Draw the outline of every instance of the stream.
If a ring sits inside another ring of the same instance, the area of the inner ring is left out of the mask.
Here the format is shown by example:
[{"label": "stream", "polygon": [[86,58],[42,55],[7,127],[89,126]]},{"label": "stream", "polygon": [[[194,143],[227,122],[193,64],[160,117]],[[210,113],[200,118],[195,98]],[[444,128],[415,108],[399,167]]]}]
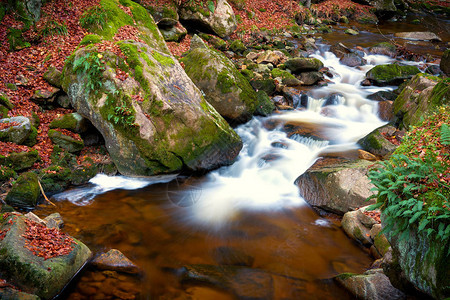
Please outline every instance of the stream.
[{"label": "stream", "polygon": [[[377,116],[377,103],[366,98],[379,90],[392,90],[393,87],[365,87],[359,86],[366,72],[376,64],[389,63],[392,59],[378,55],[366,55],[367,65],[359,68],[344,67],[325,45],[312,56],[321,60],[333,75],[330,85],[308,91],[307,107],[273,114],[267,118],[256,117],[235,129],[245,144],[235,164],[214,171],[201,178],[166,176],[143,179],[97,175],[88,186],[70,190],[54,196],[57,208],[43,205],[35,211],[41,218],[57,210],[65,221],[64,231],[84,242],[94,253],[107,251],[112,248],[118,249],[144,270],[141,275],[130,275],[88,268],[81,273],[59,298],[64,299],[233,299],[238,298],[283,299],[353,299],[350,295],[333,281],[331,277],[344,272],[363,273],[373,261],[369,253],[347,237],[339,226],[339,220],[332,217],[321,217],[301,198],[295,180],[321,157],[331,153],[341,153],[358,149],[356,141],[384,123]],[[283,130],[283,124],[288,122],[307,125],[319,133],[321,138],[296,134],[289,136]],[[187,269],[210,275],[215,280],[185,280]],[[323,106],[331,95],[335,95],[332,105]],[[294,106],[302,101],[294,98]],[[242,267],[229,267],[231,263]]]}]

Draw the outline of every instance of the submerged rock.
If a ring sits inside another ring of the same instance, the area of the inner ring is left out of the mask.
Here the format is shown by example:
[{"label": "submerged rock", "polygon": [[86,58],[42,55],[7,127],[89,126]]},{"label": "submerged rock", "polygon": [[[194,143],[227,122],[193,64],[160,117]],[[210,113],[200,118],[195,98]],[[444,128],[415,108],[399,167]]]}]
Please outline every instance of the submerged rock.
[{"label": "submerged rock", "polygon": [[[59,255],[50,255],[47,249],[30,251],[27,247],[31,247],[29,240],[26,236],[32,239],[35,234],[37,240],[43,232],[45,227],[32,222],[27,224],[25,216],[15,213],[11,213],[1,224],[0,231],[6,232],[5,236],[0,242],[0,277],[4,278],[25,292],[35,294],[44,299],[51,299],[59,294],[60,292],[79,271],[85,264],[91,255],[90,250],[81,242],[66,235],[60,235],[54,238],[54,243],[62,247]],[[29,231],[32,225],[35,231]]]},{"label": "submerged rock", "polygon": [[123,272],[125,273],[136,274],[140,272],[140,268],[136,265],[117,249],[112,249],[105,253],[104,253],[94,259],[91,264],[100,269],[105,270],[109,270]]}]

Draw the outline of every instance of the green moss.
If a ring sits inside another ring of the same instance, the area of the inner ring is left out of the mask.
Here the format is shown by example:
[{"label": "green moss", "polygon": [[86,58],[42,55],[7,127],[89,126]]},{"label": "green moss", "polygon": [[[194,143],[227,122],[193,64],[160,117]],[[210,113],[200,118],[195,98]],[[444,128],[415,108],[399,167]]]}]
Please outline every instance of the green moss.
[{"label": "green moss", "polygon": [[405,79],[411,78],[414,74],[420,73],[420,70],[415,66],[402,66],[395,64],[391,64],[387,65],[378,65],[373,68],[367,72],[366,77],[369,79],[379,83],[388,84],[393,84],[401,82]]},{"label": "green moss", "polygon": [[126,57],[127,62],[130,68],[134,70],[134,75],[135,79],[139,82],[142,88],[147,94],[147,95],[151,93],[149,84],[147,80],[144,75],[144,67],[139,58],[140,54],[144,53],[142,56],[147,63],[151,63],[147,55],[142,51],[139,53],[136,45],[124,42],[120,42],[118,45],[123,53]]},{"label": "green moss", "polygon": [[0,105],[4,106],[5,107],[9,110],[13,109],[14,107],[14,106],[9,100],[9,99],[6,94],[5,94],[1,92],[0,93]]},{"label": "green moss", "polygon": [[174,63],[173,59],[169,56],[165,56],[160,53],[156,51],[152,51],[151,53],[152,57],[156,60],[163,66],[170,66],[174,65]]},{"label": "green moss", "polygon": [[70,179],[73,175],[72,171],[68,168],[57,165],[53,165],[49,167],[41,170],[39,174],[41,184],[43,188],[46,193],[56,193],[61,192],[68,188],[70,184]]},{"label": "green moss", "polygon": [[271,114],[275,108],[275,106],[268,95],[263,91],[258,91],[257,94],[257,104],[256,113],[263,116],[267,116]]},{"label": "green moss", "polygon": [[102,37],[96,34],[87,34],[89,35],[85,35],[79,45],[79,46],[83,46],[87,45],[100,43],[102,41]]},{"label": "green moss", "polygon": [[217,88],[224,94],[228,93],[232,91],[231,87],[235,86],[235,81],[231,79],[226,69],[224,69],[218,74],[216,88]]},{"label": "green moss", "polygon": [[25,145],[31,147],[35,145],[37,141],[37,137],[38,133],[37,129],[33,126],[31,126],[31,130],[30,133],[23,143],[23,145]]},{"label": "green moss", "polygon": [[17,177],[17,173],[12,169],[8,167],[4,166],[0,166],[0,183],[1,183],[8,180],[12,178],[16,178]]},{"label": "green moss", "polygon": [[241,73],[247,81],[250,81],[254,76],[254,72],[248,69],[245,69],[240,71]]},{"label": "green moss", "polygon": [[241,40],[234,40],[230,45],[230,50],[234,52],[239,54],[242,53],[247,50],[247,49],[244,44]]},{"label": "green moss", "polygon": [[50,124],[49,127],[52,128],[72,129],[76,128],[77,122],[77,121],[72,114],[66,114],[62,116],[54,119]]},{"label": "green moss", "polygon": [[11,190],[6,197],[5,200],[9,205],[17,207],[26,208],[31,208],[35,206],[37,202],[40,192],[38,184],[38,178],[36,174],[32,172],[28,172],[21,175],[13,186]]},{"label": "green moss", "polygon": [[13,152],[6,156],[1,156],[0,154],[0,165],[2,165],[11,168],[16,171],[18,171],[26,169],[32,167],[35,162],[39,159],[38,151],[33,149],[32,151],[24,152]]},{"label": "green moss", "polygon": [[10,27],[8,30],[8,32],[7,36],[11,51],[14,51],[30,47],[31,45],[29,42],[25,41],[22,35],[22,31],[23,30]]},{"label": "green moss", "polygon": [[337,275],[337,278],[343,280],[345,280],[358,275],[359,274],[351,273],[344,273]]}]

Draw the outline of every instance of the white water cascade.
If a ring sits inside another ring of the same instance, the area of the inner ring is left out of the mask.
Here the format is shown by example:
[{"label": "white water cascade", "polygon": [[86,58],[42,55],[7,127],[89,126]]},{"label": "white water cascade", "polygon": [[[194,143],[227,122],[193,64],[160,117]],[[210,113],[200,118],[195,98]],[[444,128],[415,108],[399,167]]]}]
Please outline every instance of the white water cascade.
[{"label": "white water cascade", "polygon": [[[386,56],[372,55],[364,57],[369,65],[357,68],[348,67],[339,63],[339,59],[330,52],[317,53],[312,56],[321,60],[333,75],[328,85],[308,92],[308,108],[284,112],[265,118],[254,118],[246,124],[239,126],[236,130],[244,142],[244,147],[233,165],[221,168],[208,174],[205,181],[191,189],[180,192],[179,201],[190,202],[185,208],[191,222],[212,227],[219,227],[232,220],[242,212],[256,210],[266,210],[271,211],[305,204],[304,200],[299,195],[298,187],[294,183],[297,177],[303,173],[324,153],[345,151],[359,148],[356,141],[384,123],[377,116],[377,103],[367,99],[367,96],[381,90],[387,90],[391,88],[363,87],[359,84],[368,70],[377,64],[391,62]],[[146,180],[121,177],[116,187],[105,175],[98,175],[90,181],[95,186],[71,191],[57,195],[56,199],[66,199],[79,205],[88,205],[95,195],[116,188],[133,189],[160,182],[167,182],[167,178]],[[321,130],[329,139],[324,141],[297,135],[288,136],[283,130],[283,122],[306,123]],[[334,105],[327,105],[325,114],[323,105],[329,95],[336,95]],[[266,129],[264,125],[269,121],[274,121],[281,125],[273,129]]]}]

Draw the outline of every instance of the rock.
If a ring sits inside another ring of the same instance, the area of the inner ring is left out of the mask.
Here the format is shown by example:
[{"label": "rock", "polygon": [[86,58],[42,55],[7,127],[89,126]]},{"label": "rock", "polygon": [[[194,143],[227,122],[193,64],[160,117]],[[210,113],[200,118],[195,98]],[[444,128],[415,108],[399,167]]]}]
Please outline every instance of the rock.
[{"label": "rock", "polygon": [[21,116],[17,116],[19,117],[15,117],[0,119],[0,123],[19,123],[19,125],[10,126],[10,127],[0,130],[0,140],[6,142],[11,142],[17,144],[21,144],[25,143],[27,139],[33,132],[33,128],[30,122],[28,118]]},{"label": "rock", "polygon": [[371,153],[378,156],[385,158],[389,157],[395,150],[397,146],[390,142],[383,134],[390,136],[394,134],[396,130],[393,126],[386,125],[376,129],[361,139],[357,142],[362,148],[362,149]]},{"label": "rock", "polygon": [[356,53],[349,53],[351,54],[346,54],[341,57],[340,60],[341,63],[347,66],[352,67],[362,66],[362,65],[366,64],[366,62],[361,56]]},{"label": "rock", "polygon": [[176,9],[175,5],[169,4],[167,4],[163,6],[154,6],[147,10],[151,13],[151,14],[156,24],[160,27],[160,26],[165,27],[170,27],[175,25],[179,20],[179,16]]},{"label": "rock", "polygon": [[389,300],[406,299],[405,294],[399,290],[393,287],[388,278],[383,272],[382,269],[367,270],[363,275],[348,273],[341,274],[335,277],[335,280],[341,285],[353,294],[356,298],[370,300],[384,299]]},{"label": "rock", "polygon": [[170,42],[178,42],[182,40],[186,35],[187,33],[187,29],[182,26],[179,22],[174,25],[175,26],[167,27],[160,27],[159,29],[165,41]]},{"label": "rock", "polygon": [[215,33],[222,38],[231,35],[237,27],[237,23],[235,15],[232,8],[226,0],[218,0],[215,5],[214,10],[207,8],[205,8],[198,4],[193,2],[185,2],[179,9],[179,13],[180,19],[186,23],[200,24],[209,30]]},{"label": "rock", "polygon": [[14,108],[14,106],[10,101],[8,97],[5,93],[1,92],[0,93],[0,118],[8,118],[8,111]]},{"label": "rock", "polygon": [[26,152],[12,152],[5,156],[0,155],[0,165],[6,166],[9,167],[15,171],[21,171],[29,168],[33,166],[33,165],[39,158],[39,156],[37,150],[33,149],[33,150]]},{"label": "rock", "polygon": [[[108,21],[111,25],[129,20],[131,25],[136,21],[136,28],[143,38],[144,43],[130,40],[117,42],[125,57],[124,59],[109,51],[102,52],[105,71],[99,72],[92,84],[97,87],[100,83],[102,88],[88,89],[86,83],[88,78],[82,70],[74,70],[74,61],[86,59],[87,54],[98,55],[92,47],[80,47],[67,59],[63,72],[63,89],[68,93],[73,107],[93,124],[102,135],[111,158],[122,175],[145,176],[183,171],[196,172],[204,172],[233,162],[242,147],[240,138],[210,104],[204,98],[201,92],[187,75],[177,59],[172,56],[150,15],[142,6],[131,1],[121,2],[129,7],[133,13],[133,20],[119,8],[117,2],[106,0],[114,8],[118,15],[108,16]],[[130,75],[126,80],[122,81],[115,76],[120,66],[127,69]],[[103,38],[112,39],[114,31],[109,33],[99,32]]]},{"label": "rock", "polygon": [[65,149],[71,153],[79,152],[84,146],[83,140],[79,140],[72,137],[61,132],[56,130],[50,129],[48,132],[48,136],[52,141],[55,145],[56,144],[62,148]]},{"label": "rock", "polygon": [[390,231],[386,232],[386,236],[392,248],[392,256],[386,259],[389,263],[383,264],[383,268],[386,274],[394,285],[401,288],[411,284],[418,290],[431,296],[436,299],[444,299],[450,296],[450,283],[448,278],[450,278],[449,257],[449,243],[444,244],[432,236],[427,236],[426,231],[418,233],[416,228],[407,228],[406,231],[408,238],[400,239],[400,235],[394,234]]},{"label": "rock", "polygon": [[376,224],[376,221],[371,218],[363,213],[361,209],[357,209],[359,210],[346,212],[343,217],[341,223],[343,229],[348,236],[353,239],[363,244],[364,246],[369,247],[372,245],[372,241],[370,237],[371,228]]},{"label": "rock", "polygon": [[263,116],[267,116],[271,114],[275,109],[275,106],[266,92],[262,91],[258,91],[257,94],[257,107],[255,113],[255,114]]},{"label": "rock", "polygon": [[370,161],[376,161],[377,159],[377,157],[370,153],[366,151],[359,149],[358,150],[358,158]]},{"label": "rock", "polygon": [[331,52],[337,56],[335,57],[342,58],[344,55],[349,54],[353,52],[347,47],[343,44],[341,43],[337,43],[330,47],[330,52]]},{"label": "rock", "polygon": [[377,92],[366,97],[368,98],[368,99],[376,101],[387,101],[385,100],[393,101],[397,98],[397,94],[394,93],[389,91],[380,91],[378,92]]},{"label": "rock", "polygon": [[48,102],[54,102],[55,99],[57,94],[60,90],[59,88],[54,87],[50,87],[50,89],[48,90],[44,90],[40,89],[35,91],[31,99],[32,100],[38,104],[42,104]]},{"label": "rock", "polygon": [[23,300],[40,300],[40,298],[36,295],[30,294],[14,289],[10,287],[2,287],[0,290],[0,299]]},{"label": "rock", "polygon": [[44,226],[46,225],[46,222],[33,213],[31,212],[29,212],[23,216],[30,220],[34,222],[38,223]]},{"label": "rock", "polygon": [[273,78],[277,78],[277,77],[281,78],[281,81],[283,85],[290,87],[294,86],[298,86],[302,84],[302,82],[289,72],[285,70],[282,70],[278,68],[275,68],[271,70],[271,74]]},{"label": "rock", "polygon": [[353,14],[353,19],[357,20],[355,21],[361,24],[376,24],[378,23],[378,19],[376,15],[372,12],[368,10],[360,10]]},{"label": "rock", "polygon": [[344,31],[345,34],[353,35],[357,35],[360,33],[356,30],[352,29],[349,28]]},{"label": "rock", "polygon": [[390,246],[389,242],[386,237],[383,233],[381,233],[382,228],[381,224],[376,224],[374,225],[373,225],[370,231],[370,236],[373,241],[373,243],[378,252],[382,256],[384,256],[389,250]]},{"label": "rock", "polygon": [[50,66],[47,71],[43,74],[43,78],[49,83],[54,86],[58,88],[61,88],[61,78],[62,74],[61,71],[60,71],[53,66]]},{"label": "rock", "polygon": [[66,108],[70,108],[71,106],[70,100],[68,96],[65,94],[63,95],[58,95],[56,99],[56,101],[61,107]]},{"label": "rock", "polygon": [[318,169],[310,169],[298,178],[296,182],[300,189],[300,195],[311,205],[342,215],[347,212],[363,205],[367,205],[366,199],[374,193],[371,189],[373,186],[370,182],[367,176],[367,169],[373,163],[363,160],[353,162],[341,165],[331,165],[322,167]]},{"label": "rock", "polygon": [[213,250],[213,257],[216,262],[220,265],[226,265],[243,266],[250,267],[253,265],[254,259],[253,257],[240,250],[234,248],[228,247],[218,247]]},{"label": "rock", "polygon": [[405,65],[403,66],[395,64],[388,64],[386,65],[378,65],[373,68],[366,73],[366,78],[370,80],[373,84],[378,86],[393,85],[398,85],[405,81],[405,80],[410,79],[421,71],[415,66],[411,66]]},{"label": "rock", "polygon": [[427,114],[443,104],[448,104],[450,100],[450,84],[441,78],[425,74],[418,74],[409,81],[395,101],[393,105],[393,111],[397,118],[396,122],[406,129],[411,125],[415,125]]},{"label": "rock", "polygon": [[92,260],[91,264],[96,267],[103,270],[109,270],[127,273],[136,274],[140,272],[139,266],[137,266],[122,253],[116,249],[112,249],[105,253],[104,253]]},{"label": "rock", "polygon": [[267,50],[259,55],[256,59],[256,63],[260,64],[263,63],[270,63],[276,66],[279,64],[284,63],[287,59],[286,55],[282,52],[277,50],[273,51],[271,50]]},{"label": "rock", "polygon": [[212,105],[219,114],[230,121],[239,123],[248,121],[256,110],[257,101],[256,94],[248,82],[238,70],[234,66],[232,62],[222,54],[212,49],[201,47],[190,50],[182,59],[187,74],[200,89],[204,92],[206,100]]},{"label": "rock", "polygon": [[443,53],[440,64],[440,69],[448,76],[450,76],[450,49],[448,49]]},{"label": "rock", "polygon": [[44,219],[45,222],[47,227],[50,228],[55,228],[60,229],[64,226],[64,222],[60,214],[58,213],[52,213]]},{"label": "rock", "polygon": [[5,202],[13,207],[17,207],[25,209],[30,209],[34,208],[37,204],[39,195],[40,195],[40,190],[38,182],[38,178],[36,174],[32,172],[28,172],[22,174],[17,180],[5,198]]},{"label": "rock", "polygon": [[323,69],[323,63],[319,60],[315,58],[309,58],[297,57],[299,58],[294,58],[287,60],[285,64],[287,69],[291,70],[294,73],[298,73],[310,71],[319,71],[322,67]]},{"label": "rock", "polygon": [[233,52],[237,54],[241,54],[248,49],[246,47],[244,44],[241,40],[233,40],[235,41],[231,42],[229,49]]},{"label": "rock", "polygon": [[386,42],[382,42],[375,45],[370,48],[369,49],[369,53],[372,54],[376,54],[385,55],[390,57],[393,58],[396,56],[396,46],[390,43]]},{"label": "rock", "polygon": [[49,125],[49,127],[53,129],[55,128],[66,129],[76,133],[83,133],[87,131],[90,125],[90,124],[89,120],[77,113],[68,113],[55,118]]},{"label": "rock", "polygon": [[312,71],[310,72],[303,72],[299,75],[299,79],[302,83],[304,85],[313,85],[317,83],[318,81],[323,80],[324,77],[322,73],[320,72]]},{"label": "rock", "polygon": [[251,88],[252,87],[257,91],[261,90],[265,92],[269,95],[273,95],[274,94],[276,90],[276,86],[274,80],[272,79],[257,79],[250,81]]},{"label": "rock", "polygon": [[397,11],[397,9],[394,3],[394,0],[359,0],[358,3],[359,3],[372,6],[377,14],[377,15],[382,14],[384,14],[388,12],[393,13]]},{"label": "rock", "polygon": [[[442,69],[441,71],[440,66],[436,65],[430,65],[425,69],[425,73],[433,75],[438,76],[442,74],[443,74]],[[442,60],[441,61],[442,63]]]},{"label": "rock", "polygon": [[[66,254],[45,259],[35,255],[25,247],[27,240],[24,236],[29,225],[25,223],[26,218],[19,214],[11,214],[2,223],[0,230],[8,230],[5,236],[0,242],[0,276],[8,280],[17,287],[26,292],[35,294],[44,299],[51,299],[59,294],[61,291],[85,264],[91,255],[90,250],[81,242],[68,236],[63,237],[65,240],[70,239],[72,249]],[[38,227],[36,231],[41,232],[43,227]],[[32,226],[42,226],[35,223]],[[59,239],[54,241],[58,244]]]},{"label": "rock", "polygon": [[393,34],[395,35],[394,36],[399,38],[411,40],[428,41],[438,41],[442,42],[442,39],[434,33],[432,32],[397,32]]},{"label": "rock", "polygon": [[395,118],[393,111],[393,101],[381,101],[379,102],[378,103],[378,114],[381,120],[389,122],[393,121]]}]

